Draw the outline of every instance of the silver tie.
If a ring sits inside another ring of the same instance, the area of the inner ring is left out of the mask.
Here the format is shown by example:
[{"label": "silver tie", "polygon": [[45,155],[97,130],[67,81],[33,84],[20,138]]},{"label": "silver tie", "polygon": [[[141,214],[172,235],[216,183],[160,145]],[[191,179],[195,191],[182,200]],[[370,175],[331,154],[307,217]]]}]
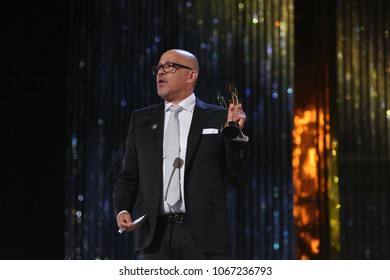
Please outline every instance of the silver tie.
[{"label": "silver tie", "polygon": [[178,114],[183,108],[179,106],[172,105],[169,109],[171,113],[167,127],[165,131],[164,142],[164,152],[166,156],[165,163],[165,177],[164,186],[165,194],[164,198],[167,203],[171,206],[175,205],[181,198],[180,191],[179,175],[180,171],[183,161],[180,157],[179,143],[180,139],[179,132],[179,123]]}]

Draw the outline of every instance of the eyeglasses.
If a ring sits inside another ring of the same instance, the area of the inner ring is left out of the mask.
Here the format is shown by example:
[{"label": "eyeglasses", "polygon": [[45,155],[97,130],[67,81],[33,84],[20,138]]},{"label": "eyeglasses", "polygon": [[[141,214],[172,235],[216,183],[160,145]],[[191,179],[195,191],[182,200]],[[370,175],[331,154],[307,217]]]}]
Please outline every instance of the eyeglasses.
[{"label": "eyeglasses", "polygon": [[159,70],[162,69],[163,69],[164,73],[168,74],[169,73],[174,73],[177,69],[182,68],[193,70],[191,67],[175,63],[171,62],[166,62],[168,63],[158,65],[152,67],[152,71],[153,75],[157,75]]}]

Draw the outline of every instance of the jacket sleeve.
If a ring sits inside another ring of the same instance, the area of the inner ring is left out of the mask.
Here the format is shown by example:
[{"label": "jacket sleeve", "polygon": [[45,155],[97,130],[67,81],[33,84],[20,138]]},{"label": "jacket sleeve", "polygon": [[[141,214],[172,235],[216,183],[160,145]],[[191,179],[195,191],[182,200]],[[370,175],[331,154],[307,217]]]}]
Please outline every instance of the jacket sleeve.
[{"label": "jacket sleeve", "polygon": [[138,189],[139,182],[138,173],[138,165],[137,154],[135,146],[135,137],[134,132],[135,124],[135,118],[134,114],[132,114],[129,127],[126,143],[124,156],[122,161],[122,165],[118,176],[115,185],[114,198],[114,203],[115,215],[124,210],[127,210],[130,214],[134,206]]},{"label": "jacket sleeve", "polygon": [[251,170],[250,164],[249,142],[236,141],[229,139],[224,139],[225,149],[226,176],[229,183],[235,187],[240,188],[246,186],[249,182]]}]

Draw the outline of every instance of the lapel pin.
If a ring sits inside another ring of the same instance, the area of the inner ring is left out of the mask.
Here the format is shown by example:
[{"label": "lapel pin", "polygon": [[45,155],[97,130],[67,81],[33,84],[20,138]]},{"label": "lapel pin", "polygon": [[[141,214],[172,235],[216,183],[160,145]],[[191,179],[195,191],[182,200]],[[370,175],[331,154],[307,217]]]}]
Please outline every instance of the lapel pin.
[{"label": "lapel pin", "polygon": [[152,125],[152,130],[153,130],[157,129],[158,125],[159,124],[155,123]]}]

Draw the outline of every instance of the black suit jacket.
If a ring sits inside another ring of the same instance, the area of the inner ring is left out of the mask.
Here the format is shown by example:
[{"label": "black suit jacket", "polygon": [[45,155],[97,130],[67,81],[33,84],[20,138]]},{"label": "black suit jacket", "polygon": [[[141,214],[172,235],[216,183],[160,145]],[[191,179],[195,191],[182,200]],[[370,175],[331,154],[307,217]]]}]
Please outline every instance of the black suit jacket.
[{"label": "black suit jacket", "polygon": [[[249,160],[248,143],[229,140],[224,138],[221,134],[202,134],[204,128],[215,128],[219,131],[222,125],[226,121],[227,111],[219,106],[208,104],[197,99],[188,137],[185,165],[184,185],[186,212],[189,228],[195,243],[203,252],[208,252],[225,254],[230,252],[230,233],[228,216],[227,189],[228,183],[236,187],[242,187],[248,182],[249,172]],[[147,217],[140,228],[134,232],[135,250],[143,250],[149,246],[153,238],[162,199],[163,181],[162,158],[163,150],[164,113],[164,102],[150,107],[134,111],[131,117],[128,137],[121,170],[116,183],[114,201],[116,214],[125,209],[131,213],[133,220],[145,214]]]}]

